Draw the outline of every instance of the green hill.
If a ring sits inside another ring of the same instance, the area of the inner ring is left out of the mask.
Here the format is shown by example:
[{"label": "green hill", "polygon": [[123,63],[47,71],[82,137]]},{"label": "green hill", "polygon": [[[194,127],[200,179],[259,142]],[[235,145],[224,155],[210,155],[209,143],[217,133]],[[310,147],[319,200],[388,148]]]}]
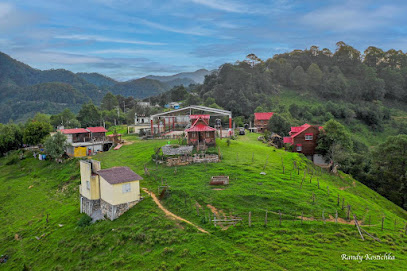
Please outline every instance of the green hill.
[{"label": "green hill", "polygon": [[[176,168],[153,164],[151,157],[155,148],[164,145],[167,141],[140,141],[129,135],[125,140],[135,140],[133,144],[123,146],[120,150],[98,154],[94,159],[101,161],[103,169],[115,166],[128,166],[144,177],[141,186],[155,192],[163,180],[171,187],[171,194],[161,203],[172,212],[204,228],[211,234],[199,233],[193,226],[167,218],[147,194],[143,193],[144,200],[115,221],[103,221],[87,227],[80,227],[77,223],[80,219],[78,186],[80,179],[78,160],[74,159],[62,164],[35,160],[30,156],[21,161],[14,155],[0,159],[0,210],[2,215],[0,221],[0,254],[9,254],[9,261],[1,266],[5,270],[21,269],[25,266],[37,270],[220,270],[368,270],[385,269],[402,270],[407,257],[407,236],[404,229],[407,221],[407,212],[342,172],[339,176],[331,175],[315,167],[299,154],[277,150],[257,141],[257,134],[249,134],[227,144],[225,140],[218,140],[218,145],[223,157],[221,163],[183,166]],[[226,229],[207,222],[211,210],[216,210],[218,217],[233,215],[244,219],[241,223]],[[356,215],[363,229],[382,240],[378,243],[364,233],[366,240],[362,241],[355,226],[346,223],[346,208],[342,210],[342,199],[346,206],[351,204],[351,213]],[[361,262],[341,260],[341,254],[358,255],[392,253],[396,260],[365,260]],[[210,177],[216,175],[230,175],[230,184],[225,187],[212,187],[208,185]],[[341,223],[336,224],[333,219],[337,210]],[[151,176],[143,174],[145,165],[150,170]],[[264,226],[266,210],[268,213],[268,225]],[[248,212],[251,212],[251,228],[248,224]],[[385,217],[383,232],[381,228],[382,216]],[[294,160],[299,169],[293,169]],[[322,215],[330,221],[323,222]],[[268,175],[259,175],[263,171]]]}]

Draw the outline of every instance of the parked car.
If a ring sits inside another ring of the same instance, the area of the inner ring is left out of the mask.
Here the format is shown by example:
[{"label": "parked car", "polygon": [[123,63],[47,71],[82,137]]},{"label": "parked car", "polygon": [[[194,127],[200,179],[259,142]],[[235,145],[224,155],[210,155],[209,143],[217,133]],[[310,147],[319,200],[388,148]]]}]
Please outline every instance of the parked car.
[{"label": "parked car", "polygon": [[245,128],[243,127],[239,127],[239,135],[245,135]]}]

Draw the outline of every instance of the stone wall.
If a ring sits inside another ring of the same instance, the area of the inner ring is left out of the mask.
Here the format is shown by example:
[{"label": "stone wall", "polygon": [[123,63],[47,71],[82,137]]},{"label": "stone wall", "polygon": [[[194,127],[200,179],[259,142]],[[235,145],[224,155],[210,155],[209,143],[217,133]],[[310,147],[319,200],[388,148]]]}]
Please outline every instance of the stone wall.
[{"label": "stone wall", "polygon": [[166,145],[161,147],[163,154],[171,156],[176,155],[180,155],[191,154],[193,150],[193,146],[184,146],[170,145]]},{"label": "stone wall", "polygon": [[127,203],[115,205],[111,205],[111,204],[101,199],[100,201],[100,205],[103,216],[104,214],[108,219],[112,220],[116,219],[139,202],[140,201],[135,201]]},{"label": "stone wall", "polygon": [[92,215],[92,213],[100,209],[101,208],[101,204],[100,200],[91,200],[81,195],[82,201],[82,206],[81,213],[84,213],[90,216]]},{"label": "stone wall", "polygon": [[219,156],[216,154],[210,154],[200,155],[196,154],[192,156],[182,156],[174,158],[168,158],[167,161],[167,166],[178,166],[187,165],[191,163],[215,163],[219,162]]}]

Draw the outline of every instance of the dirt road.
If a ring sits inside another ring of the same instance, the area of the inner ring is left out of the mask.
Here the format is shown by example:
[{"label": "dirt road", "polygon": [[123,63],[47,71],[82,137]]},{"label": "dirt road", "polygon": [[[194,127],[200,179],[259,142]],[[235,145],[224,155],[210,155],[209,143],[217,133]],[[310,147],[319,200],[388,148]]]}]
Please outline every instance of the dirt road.
[{"label": "dirt road", "polygon": [[142,188],[144,192],[145,192],[150,195],[159,208],[164,211],[165,214],[172,219],[182,221],[187,223],[193,226],[199,230],[199,231],[204,233],[208,234],[210,233],[200,227],[185,219],[174,214],[167,209],[163,206],[162,205],[154,193],[150,191],[146,188]]}]

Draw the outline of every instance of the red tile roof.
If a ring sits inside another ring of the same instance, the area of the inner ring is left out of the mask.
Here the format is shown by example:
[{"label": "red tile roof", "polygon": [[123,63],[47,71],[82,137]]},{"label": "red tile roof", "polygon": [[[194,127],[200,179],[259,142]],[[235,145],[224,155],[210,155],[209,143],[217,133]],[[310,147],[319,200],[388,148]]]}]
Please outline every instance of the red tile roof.
[{"label": "red tile roof", "polygon": [[89,133],[89,131],[83,128],[75,128],[73,129],[61,129],[60,132],[64,134],[70,134],[85,133]]},{"label": "red tile roof", "polygon": [[86,129],[90,131],[92,133],[100,133],[107,132],[107,131],[104,127],[98,126],[100,127],[87,127]]},{"label": "red tile roof", "polygon": [[195,125],[190,128],[185,130],[187,132],[195,132],[212,131],[216,131],[216,129],[201,123],[200,123],[196,125]]},{"label": "red tile roof", "polygon": [[[190,128],[185,130],[185,132],[194,132],[211,131],[216,131],[216,129],[209,126],[208,127],[208,123],[205,121],[204,117],[199,117],[192,125]],[[203,116],[205,116],[204,114]],[[199,122],[200,121],[202,122]]]},{"label": "red tile roof", "polygon": [[105,169],[97,171],[98,176],[99,175],[109,183],[112,184],[116,184],[130,182],[140,180],[144,179],[143,178],[127,167],[112,167],[114,168]]},{"label": "red tile roof", "polygon": [[255,120],[268,120],[273,116],[274,112],[263,112],[261,113],[254,113],[255,117]]}]

